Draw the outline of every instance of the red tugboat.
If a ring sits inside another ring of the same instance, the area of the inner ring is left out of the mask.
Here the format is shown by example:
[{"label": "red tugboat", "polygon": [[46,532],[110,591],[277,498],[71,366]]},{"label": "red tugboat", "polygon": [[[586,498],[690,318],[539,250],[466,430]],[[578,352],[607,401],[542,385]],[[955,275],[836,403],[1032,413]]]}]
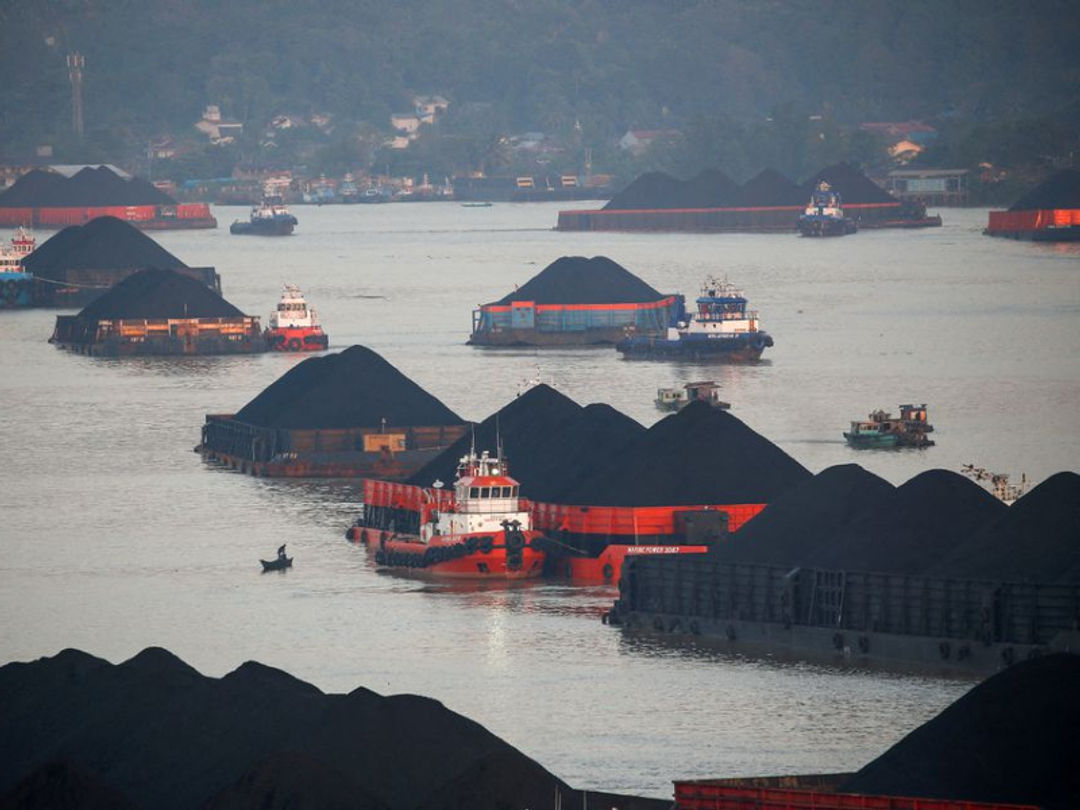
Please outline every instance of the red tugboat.
[{"label": "red tugboat", "polygon": [[[374,551],[376,563],[383,567],[442,578],[515,580],[539,577],[543,573],[544,553],[536,541],[543,535],[531,529],[531,516],[521,503],[518,482],[507,474],[505,462],[498,456],[491,458],[486,450],[479,456],[472,450],[461,459],[455,482],[453,499],[427,497],[421,509],[419,534],[367,531],[360,535]],[[440,501],[443,505],[441,513],[436,506]]]},{"label": "red tugboat", "polygon": [[305,299],[295,284],[285,284],[281,299],[275,312],[271,313],[265,336],[270,348],[277,351],[318,351],[326,349],[328,345],[328,336],[323,332],[314,309],[309,308]]}]

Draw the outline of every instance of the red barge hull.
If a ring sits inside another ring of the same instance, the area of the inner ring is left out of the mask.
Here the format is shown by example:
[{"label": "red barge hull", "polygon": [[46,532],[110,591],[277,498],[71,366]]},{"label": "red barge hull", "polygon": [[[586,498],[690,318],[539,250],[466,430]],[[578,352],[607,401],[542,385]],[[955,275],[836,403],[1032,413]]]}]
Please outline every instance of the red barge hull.
[{"label": "red barge hull", "polygon": [[143,230],[212,229],[217,227],[217,219],[212,216],[209,205],[205,203],[187,203],[172,205],[100,206],[74,207],[0,207],[0,227],[28,226],[37,229],[60,229],[74,225],[83,225],[98,217],[113,216]]}]

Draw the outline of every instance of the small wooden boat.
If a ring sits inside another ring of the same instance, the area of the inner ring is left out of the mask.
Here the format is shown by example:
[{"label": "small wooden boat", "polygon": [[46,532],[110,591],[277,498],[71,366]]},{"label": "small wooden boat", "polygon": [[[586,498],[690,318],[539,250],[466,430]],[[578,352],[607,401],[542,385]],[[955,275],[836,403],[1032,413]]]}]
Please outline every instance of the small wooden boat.
[{"label": "small wooden boat", "polygon": [[270,561],[261,559],[260,560],[263,567],[263,572],[278,570],[283,570],[292,566],[293,558],[282,556]]}]

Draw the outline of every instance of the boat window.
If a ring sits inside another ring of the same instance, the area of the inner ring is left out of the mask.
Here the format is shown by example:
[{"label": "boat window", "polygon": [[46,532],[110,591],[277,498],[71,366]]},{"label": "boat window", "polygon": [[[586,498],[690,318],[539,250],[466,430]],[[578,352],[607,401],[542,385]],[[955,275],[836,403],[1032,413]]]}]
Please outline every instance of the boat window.
[{"label": "boat window", "polygon": [[514,485],[511,489],[512,493],[511,497],[517,498],[518,496],[518,487]]},{"label": "boat window", "polygon": [[479,497],[479,491],[480,491],[478,487],[471,487],[469,491],[469,498],[475,498]]},{"label": "boat window", "polygon": [[502,497],[507,498],[511,497],[511,487],[507,486],[502,488]]},{"label": "boat window", "polygon": [[483,498],[490,498],[490,487],[482,487],[480,497]]}]

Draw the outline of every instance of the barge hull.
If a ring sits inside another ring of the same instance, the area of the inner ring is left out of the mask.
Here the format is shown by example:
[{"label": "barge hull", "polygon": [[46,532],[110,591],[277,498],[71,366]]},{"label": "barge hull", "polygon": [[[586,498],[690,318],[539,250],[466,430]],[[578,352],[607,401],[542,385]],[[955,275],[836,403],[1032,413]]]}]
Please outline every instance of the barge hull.
[{"label": "barge hull", "polygon": [[1073,627],[1080,604],[1080,586],[1043,585],[729,563],[708,555],[636,558],[625,568],[609,621],[636,631],[713,639],[734,649],[834,662],[981,675],[992,673],[1017,661],[1059,649],[1080,649],[1080,638]]}]

